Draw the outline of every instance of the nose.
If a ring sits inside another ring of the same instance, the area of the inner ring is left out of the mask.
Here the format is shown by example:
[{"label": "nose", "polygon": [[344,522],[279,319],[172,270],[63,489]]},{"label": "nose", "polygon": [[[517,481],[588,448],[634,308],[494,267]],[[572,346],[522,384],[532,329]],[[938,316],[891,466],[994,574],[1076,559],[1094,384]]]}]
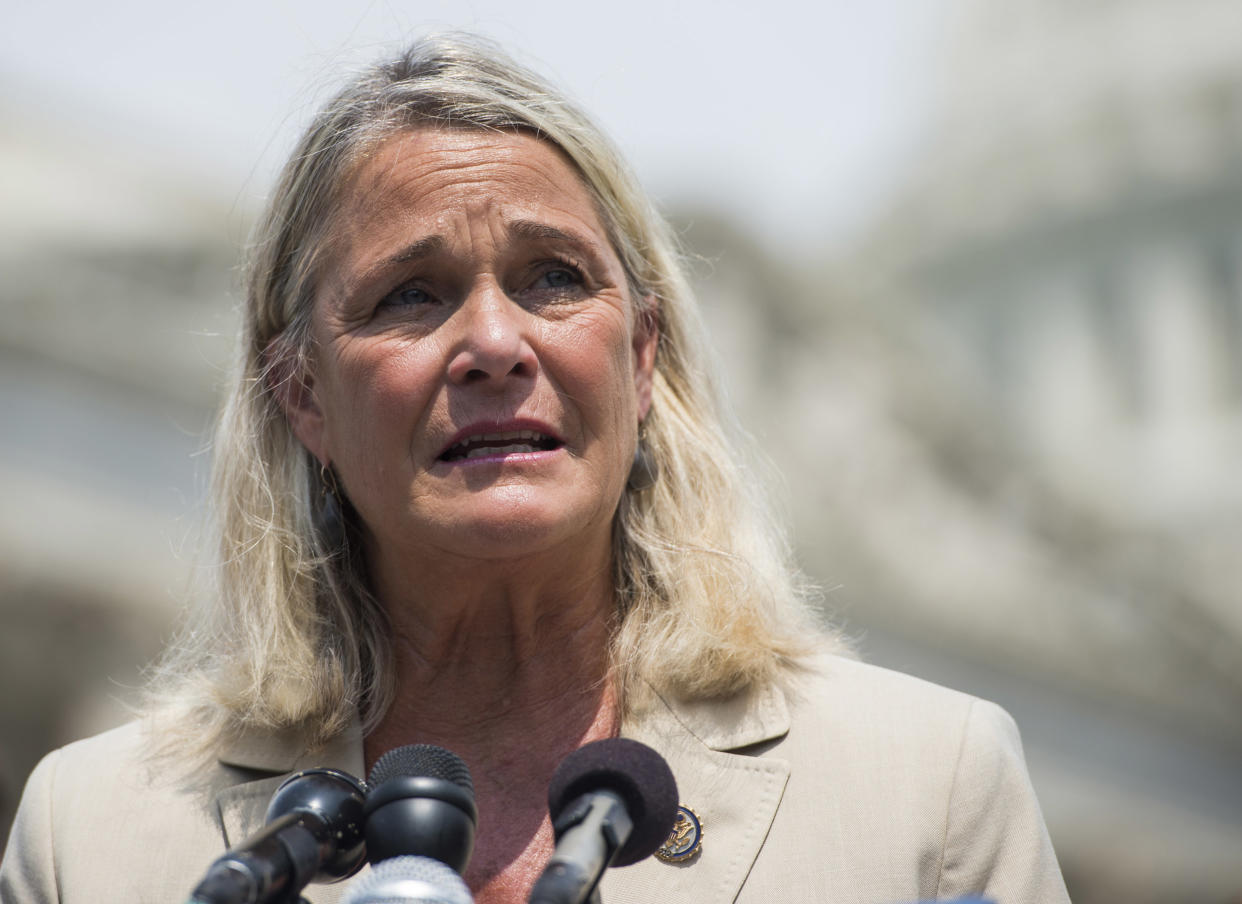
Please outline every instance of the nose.
[{"label": "nose", "polygon": [[448,366],[448,380],[459,385],[497,380],[510,376],[533,376],[536,369],[536,356],[528,332],[532,319],[529,313],[509,298],[497,285],[478,287],[469,295],[455,317],[459,322]]}]

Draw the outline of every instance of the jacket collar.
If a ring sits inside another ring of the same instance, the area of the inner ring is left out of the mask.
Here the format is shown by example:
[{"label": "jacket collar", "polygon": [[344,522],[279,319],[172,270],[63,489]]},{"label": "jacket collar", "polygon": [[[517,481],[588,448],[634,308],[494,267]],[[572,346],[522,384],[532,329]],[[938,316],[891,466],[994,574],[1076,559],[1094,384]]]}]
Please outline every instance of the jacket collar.
[{"label": "jacket collar", "polygon": [[[226,848],[237,845],[261,829],[265,822],[266,809],[273,793],[290,772],[317,767],[335,768],[357,777],[363,777],[365,768],[360,722],[355,716],[345,731],[321,748],[311,751],[302,736],[295,732],[252,732],[241,735],[227,744],[219,756],[219,762],[237,782],[224,787],[216,794],[215,803],[223,831]],[[338,883],[333,885],[312,884],[305,889],[303,897],[318,904],[336,904],[348,883]]]},{"label": "jacket collar", "polygon": [[634,904],[658,900],[731,902],[736,898],[763,844],[779,806],[789,774],[789,764],[780,759],[747,755],[739,751],[783,737],[790,728],[789,710],[783,694],[775,688],[765,688],[718,700],[695,702],[676,701],[653,693],[650,702],[622,732],[653,747],[665,757],[676,778],[681,804],[693,810],[702,822],[702,846],[697,856],[681,864],[668,864],[651,857],[631,866],[608,871],[601,885],[605,904]]},{"label": "jacket collar", "polygon": [[703,701],[686,702],[652,691],[652,695],[662,706],[652,708],[652,712],[641,710],[636,721],[640,725],[647,722],[660,724],[670,732],[675,727],[668,717],[707,748],[718,751],[731,751],[783,737],[790,729],[790,714],[785,694],[776,687],[766,685],[727,697]]},{"label": "jacket collar", "polygon": [[245,732],[233,738],[224,745],[218,757],[219,762],[226,767],[258,772],[281,773],[316,767],[336,768],[361,777],[364,766],[360,720],[355,712],[347,728],[322,747],[311,749],[303,735],[294,729],[280,732],[258,731]]},{"label": "jacket collar", "polygon": [[[782,797],[789,772],[788,762],[738,752],[785,736],[791,724],[785,696],[776,688],[762,688],[718,700],[685,702],[651,691],[644,706],[623,726],[624,735],[648,744],[664,756],[676,778],[681,803],[694,811],[703,823],[703,843],[698,855],[683,864],[669,864],[650,857],[634,865],[608,871],[601,885],[603,900],[609,904],[635,904],[657,900],[689,900],[734,901],[766,837]],[[299,733],[252,733],[236,738],[222,752],[218,760],[240,781],[219,791],[216,802],[227,846],[236,845],[262,828],[268,800],[288,772],[315,767],[337,768],[356,776],[364,776],[363,738],[356,716],[347,730],[320,750],[309,751]],[[346,883],[307,886],[306,898],[324,904],[338,901]]]}]

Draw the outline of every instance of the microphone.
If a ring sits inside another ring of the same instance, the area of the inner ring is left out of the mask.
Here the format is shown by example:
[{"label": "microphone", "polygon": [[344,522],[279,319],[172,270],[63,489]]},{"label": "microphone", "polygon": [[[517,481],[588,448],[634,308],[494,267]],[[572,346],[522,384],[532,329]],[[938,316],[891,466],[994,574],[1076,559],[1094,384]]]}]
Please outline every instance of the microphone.
[{"label": "microphone", "polygon": [[366,798],[364,834],[368,859],[374,864],[402,854],[434,858],[458,873],[463,872],[472,852],[477,816],[470,773],[464,762],[448,750],[432,745],[410,745],[388,751],[374,765],[368,779],[370,790]]},{"label": "microphone", "polygon": [[457,872],[442,862],[428,857],[404,855],[384,860],[373,865],[369,873],[363,875],[350,884],[340,904],[473,904],[473,899],[466,885]]},{"label": "microphone", "polygon": [[189,904],[268,904],[296,900],[299,893],[310,881],[335,882],[353,875],[366,861],[363,827],[364,788],[356,778],[337,770],[323,768],[303,771],[290,776],[278,787],[269,804],[264,829],[215,860],[191,895]]},{"label": "microphone", "polygon": [[592,742],[568,755],[557,768],[549,787],[549,809],[557,842],[553,855],[532,890],[528,904],[580,904],[592,896],[606,867],[630,865],[652,854],[664,841],[674,825],[678,796],[675,780],[666,762],[655,750],[634,740],[618,738]]}]

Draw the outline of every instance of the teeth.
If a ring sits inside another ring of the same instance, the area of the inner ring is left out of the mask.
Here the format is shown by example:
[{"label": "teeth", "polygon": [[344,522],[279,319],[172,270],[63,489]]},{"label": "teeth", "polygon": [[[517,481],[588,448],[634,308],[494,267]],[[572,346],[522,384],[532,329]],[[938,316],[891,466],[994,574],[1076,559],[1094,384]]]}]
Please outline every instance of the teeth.
[{"label": "teeth", "polygon": [[454,448],[480,442],[494,442],[506,440],[541,440],[545,438],[543,434],[530,430],[521,430],[502,433],[472,435],[454,444]]},{"label": "teeth", "polygon": [[[476,458],[484,456],[538,451],[539,444],[546,443],[549,439],[546,435],[534,430],[525,429],[516,431],[472,435],[454,444],[445,453],[445,457],[462,458]],[[485,443],[502,443],[507,441],[508,445],[478,445]]]},{"label": "teeth", "polygon": [[463,456],[467,459],[478,458],[488,456],[531,452],[535,451],[534,446],[527,444],[511,444],[504,446],[482,446],[471,449]]},{"label": "teeth", "polygon": [[504,433],[486,434],[476,437],[470,437],[469,441],[481,440],[484,441],[498,441],[511,438],[518,439],[531,439],[542,438],[543,435],[531,430],[521,430]]}]

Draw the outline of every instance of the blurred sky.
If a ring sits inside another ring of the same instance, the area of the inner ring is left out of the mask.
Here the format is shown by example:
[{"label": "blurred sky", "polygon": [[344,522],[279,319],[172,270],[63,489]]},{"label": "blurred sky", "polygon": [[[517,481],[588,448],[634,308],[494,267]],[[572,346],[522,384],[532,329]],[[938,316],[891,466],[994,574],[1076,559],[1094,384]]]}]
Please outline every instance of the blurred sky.
[{"label": "blurred sky", "polygon": [[231,193],[244,209],[265,192],[275,169],[319,99],[339,81],[342,68],[369,61],[408,37],[436,29],[463,28],[489,35],[564,88],[598,118],[628,155],[646,185],[666,204],[704,205],[723,210],[773,247],[806,252],[847,234],[892,185],[894,168],[910,159],[957,3],[952,0],[897,0],[737,3],[708,0],[642,0],[614,5],[525,0],[521,4],[496,0],[381,0],[352,4],[329,0],[217,0],[210,4],[174,4],[149,0],[114,0],[101,3],[12,3],[0,19],[0,85],[11,109],[84,126],[81,133],[112,132],[121,143],[141,145],[150,164],[203,182],[203,188]]}]

